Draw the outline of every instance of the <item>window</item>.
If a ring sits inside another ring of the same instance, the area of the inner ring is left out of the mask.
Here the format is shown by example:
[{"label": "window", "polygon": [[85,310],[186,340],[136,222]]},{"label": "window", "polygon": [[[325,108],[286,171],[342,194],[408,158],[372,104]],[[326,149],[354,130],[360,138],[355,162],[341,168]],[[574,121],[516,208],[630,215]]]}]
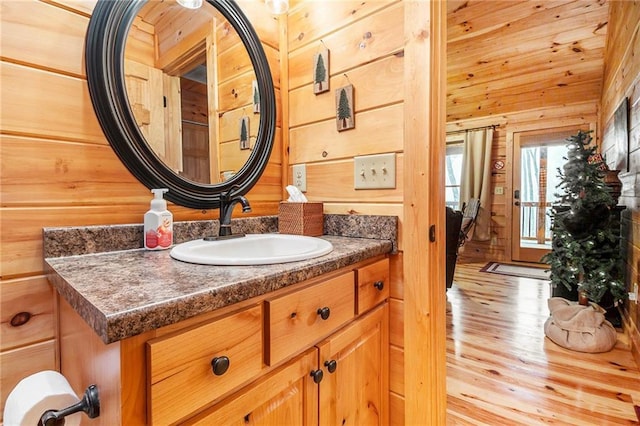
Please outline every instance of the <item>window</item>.
[{"label": "window", "polygon": [[445,182],[445,200],[446,206],[456,209],[460,209],[460,188],[462,171],[463,149],[463,145],[462,141],[457,141],[453,142],[448,142],[446,146],[445,167],[445,173],[446,177]]}]

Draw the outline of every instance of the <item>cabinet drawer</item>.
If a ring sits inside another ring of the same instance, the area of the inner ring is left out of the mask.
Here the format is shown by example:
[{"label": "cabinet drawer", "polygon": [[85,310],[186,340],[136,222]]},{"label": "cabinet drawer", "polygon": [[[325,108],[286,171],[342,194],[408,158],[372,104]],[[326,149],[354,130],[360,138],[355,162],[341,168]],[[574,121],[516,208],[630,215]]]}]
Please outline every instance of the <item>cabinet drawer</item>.
[{"label": "cabinet drawer", "polygon": [[[258,375],[262,369],[262,314],[260,305],[250,308],[190,329],[168,336],[149,341],[147,345],[149,392],[149,420],[151,424],[170,424],[182,419],[246,381]],[[224,369],[228,360],[228,369]]]},{"label": "cabinet drawer", "polygon": [[357,296],[357,301],[356,310],[357,314],[361,314],[369,310],[381,302],[389,297],[389,259],[384,259],[356,270]]},{"label": "cabinet drawer", "polygon": [[315,285],[277,298],[267,300],[265,305],[266,331],[266,343],[265,360],[267,364],[272,365],[292,354],[305,348],[324,337],[344,324],[354,317],[355,292],[353,271]]},{"label": "cabinet drawer", "polygon": [[307,351],[227,398],[216,404],[211,408],[183,423],[186,426],[239,425],[307,426],[318,425],[318,396],[319,388],[309,373],[317,368],[318,362],[317,350],[314,348]]}]

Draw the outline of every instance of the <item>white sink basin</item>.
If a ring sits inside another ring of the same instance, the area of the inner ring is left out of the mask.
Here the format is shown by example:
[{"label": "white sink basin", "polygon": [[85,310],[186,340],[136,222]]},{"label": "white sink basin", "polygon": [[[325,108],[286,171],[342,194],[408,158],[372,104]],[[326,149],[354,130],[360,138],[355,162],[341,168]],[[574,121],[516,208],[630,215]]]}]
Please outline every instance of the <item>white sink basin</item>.
[{"label": "white sink basin", "polygon": [[305,236],[282,234],[248,234],[244,237],[209,241],[201,239],[178,244],[171,250],[170,255],[175,259],[191,263],[211,265],[260,265],[290,262],[304,260],[328,254],[333,250],[332,243],[319,238]]}]

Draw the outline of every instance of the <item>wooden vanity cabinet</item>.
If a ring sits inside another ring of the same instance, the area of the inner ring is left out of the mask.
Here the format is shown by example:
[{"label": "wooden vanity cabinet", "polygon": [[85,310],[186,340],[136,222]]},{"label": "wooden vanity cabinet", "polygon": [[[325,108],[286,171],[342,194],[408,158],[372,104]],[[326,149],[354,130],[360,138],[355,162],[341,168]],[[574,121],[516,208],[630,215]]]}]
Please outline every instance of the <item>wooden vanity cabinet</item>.
[{"label": "wooden vanity cabinet", "polygon": [[[272,425],[388,425],[388,294],[389,262],[386,257],[363,262],[306,282],[105,346],[65,301],[61,301],[61,370],[80,394],[88,384],[96,383],[100,391],[102,414],[96,419],[83,418],[83,424],[92,425],[194,424],[245,425],[251,424]],[[214,371],[215,359],[228,358],[218,375]]]}]

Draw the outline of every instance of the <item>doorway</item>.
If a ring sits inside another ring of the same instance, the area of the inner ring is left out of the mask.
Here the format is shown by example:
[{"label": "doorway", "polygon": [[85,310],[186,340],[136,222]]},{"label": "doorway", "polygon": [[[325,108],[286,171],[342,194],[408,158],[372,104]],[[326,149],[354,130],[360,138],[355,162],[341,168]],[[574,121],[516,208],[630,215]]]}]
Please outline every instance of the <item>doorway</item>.
[{"label": "doorway", "polygon": [[567,154],[566,139],[577,132],[579,128],[564,128],[544,129],[532,131],[513,132],[513,163],[512,171],[513,187],[511,213],[512,236],[511,241],[511,257],[513,261],[539,263],[542,257],[551,250],[551,224],[549,215],[552,205],[557,199],[556,195],[559,182],[558,169],[562,169]]}]

